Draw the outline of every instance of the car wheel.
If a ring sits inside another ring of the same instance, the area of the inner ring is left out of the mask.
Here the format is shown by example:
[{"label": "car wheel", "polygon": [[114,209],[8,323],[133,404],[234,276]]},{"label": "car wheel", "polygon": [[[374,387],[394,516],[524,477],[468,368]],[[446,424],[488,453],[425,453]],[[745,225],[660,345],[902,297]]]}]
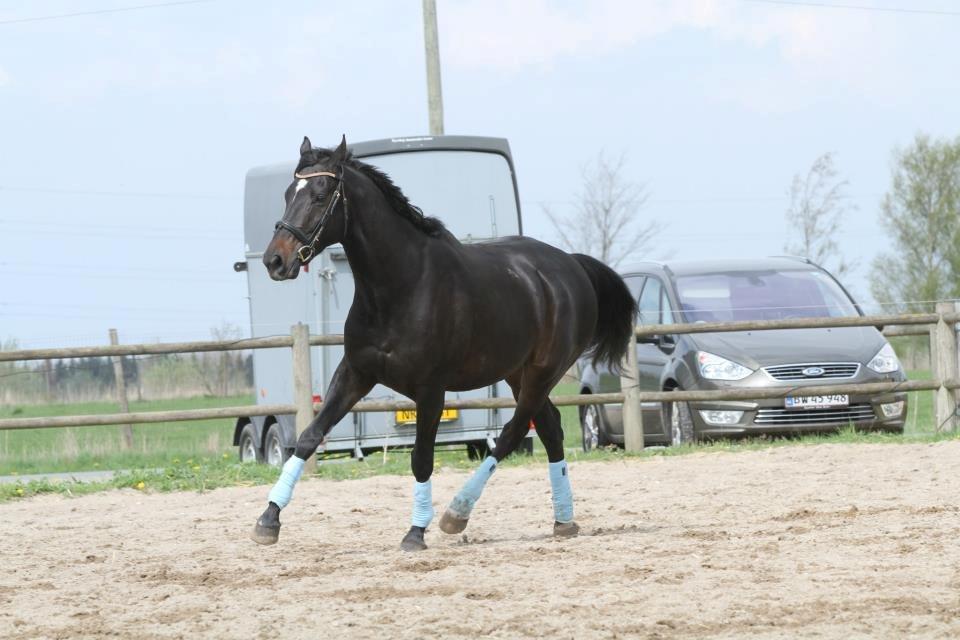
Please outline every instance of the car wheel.
[{"label": "car wheel", "polygon": [[580,417],[582,437],[582,448],[586,452],[607,446],[609,442],[604,431],[601,411],[599,405],[584,405],[580,411]]},{"label": "car wheel", "polygon": [[670,434],[669,432],[671,446],[679,446],[692,443],[695,439],[694,428],[693,422],[688,403],[682,401],[662,402],[662,411],[664,412],[663,423],[670,426]]},{"label": "car wheel", "polygon": [[259,449],[254,428],[252,424],[246,424],[242,430],[239,439],[239,459],[241,463],[262,463],[262,453]]},{"label": "car wheel", "polygon": [[264,448],[264,459],[267,464],[276,467],[281,467],[290,455],[283,446],[280,433],[280,424],[274,423],[269,428],[265,439]]}]

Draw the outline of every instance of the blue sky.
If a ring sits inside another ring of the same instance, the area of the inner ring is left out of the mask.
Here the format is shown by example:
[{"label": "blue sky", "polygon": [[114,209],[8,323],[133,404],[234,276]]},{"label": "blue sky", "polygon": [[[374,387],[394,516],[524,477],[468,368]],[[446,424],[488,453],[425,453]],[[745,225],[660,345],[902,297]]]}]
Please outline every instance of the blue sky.
[{"label": "blue sky", "polygon": [[[0,1],[0,339],[15,337],[26,347],[104,343],[110,326],[126,341],[208,338],[212,327],[227,321],[248,330],[245,282],[230,266],[242,256],[242,192],[244,172],[252,166],[292,159],[305,133],[317,144],[334,144],[344,132],[350,141],[425,133],[427,125],[420,0],[332,3],[225,0],[30,22],[21,19],[147,4],[133,0]],[[647,185],[651,197],[642,215],[661,224],[662,233],[640,258],[758,256],[781,253],[785,240],[788,183],[820,154],[832,150],[858,209],[848,215],[839,243],[846,255],[862,263],[848,283],[865,299],[868,261],[889,245],[876,217],[889,182],[891,151],[922,131],[940,137],[960,134],[960,85],[957,81],[959,3],[950,0],[818,2],[861,6],[871,10],[727,0],[620,0],[574,1],[437,0],[447,133],[507,136],[514,151],[527,234],[557,241],[541,205],[565,214],[580,188],[582,167],[601,151],[626,154],[628,178]],[[883,9],[931,10],[948,13],[913,13]]]}]

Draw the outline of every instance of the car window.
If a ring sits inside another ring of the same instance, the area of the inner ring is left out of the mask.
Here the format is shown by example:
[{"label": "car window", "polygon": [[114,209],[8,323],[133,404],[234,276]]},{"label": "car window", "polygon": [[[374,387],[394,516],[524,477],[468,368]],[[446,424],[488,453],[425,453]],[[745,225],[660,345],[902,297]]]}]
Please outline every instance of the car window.
[{"label": "car window", "polygon": [[646,276],[638,275],[633,275],[624,277],[625,282],[635,301],[638,299]]},{"label": "car window", "polygon": [[677,277],[677,291],[685,318],[691,322],[698,322],[781,319],[805,317],[848,317],[859,315],[851,300],[827,274],[812,270],[770,270],[766,271],[732,272]]},{"label": "car window", "polygon": [[665,288],[661,287],[660,305],[661,313],[661,324],[673,324],[674,322],[673,313],[669,299]]},{"label": "car window", "polygon": [[651,277],[646,281],[639,299],[639,322],[644,325],[655,324],[659,324],[660,320],[660,315],[662,291],[662,285],[658,279]]}]

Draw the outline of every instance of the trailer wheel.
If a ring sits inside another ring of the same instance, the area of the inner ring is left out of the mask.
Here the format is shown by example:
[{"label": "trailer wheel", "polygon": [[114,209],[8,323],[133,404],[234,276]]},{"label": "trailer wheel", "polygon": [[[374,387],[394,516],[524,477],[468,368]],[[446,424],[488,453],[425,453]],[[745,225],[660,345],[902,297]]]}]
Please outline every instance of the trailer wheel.
[{"label": "trailer wheel", "polygon": [[280,427],[279,423],[274,423],[269,428],[265,437],[263,457],[265,462],[274,467],[281,467],[289,457],[289,452],[283,447],[281,438]]},{"label": "trailer wheel", "polygon": [[477,440],[479,441],[467,442],[466,445],[469,460],[482,460],[489,456],[491,452],[485,440]]},{"label": "trailer wheel", "polygon": [[258,445],[254,428],[252,424],[247,424],[243,429],[239,437],[239,458],[241,463],[263,463],[263,454]]}]

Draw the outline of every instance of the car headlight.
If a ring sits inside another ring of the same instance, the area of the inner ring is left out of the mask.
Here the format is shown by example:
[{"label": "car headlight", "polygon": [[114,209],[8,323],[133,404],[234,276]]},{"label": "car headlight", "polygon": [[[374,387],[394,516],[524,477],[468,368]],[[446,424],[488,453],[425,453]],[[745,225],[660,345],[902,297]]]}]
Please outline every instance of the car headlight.
[{"label": "car headlight", "polygon": [[873,358],[867,365],[868,368],[877,373],[891,373],[898,370],[900,366],[898,359],[891,345],[888,342]]},{"label": "car headlight", "polygon": [[737,363],[708,352],[698,351],[697,357],[700,374],[705,378],[715,380],[737,381],[745,378],[753,373],[753,370]]}]

